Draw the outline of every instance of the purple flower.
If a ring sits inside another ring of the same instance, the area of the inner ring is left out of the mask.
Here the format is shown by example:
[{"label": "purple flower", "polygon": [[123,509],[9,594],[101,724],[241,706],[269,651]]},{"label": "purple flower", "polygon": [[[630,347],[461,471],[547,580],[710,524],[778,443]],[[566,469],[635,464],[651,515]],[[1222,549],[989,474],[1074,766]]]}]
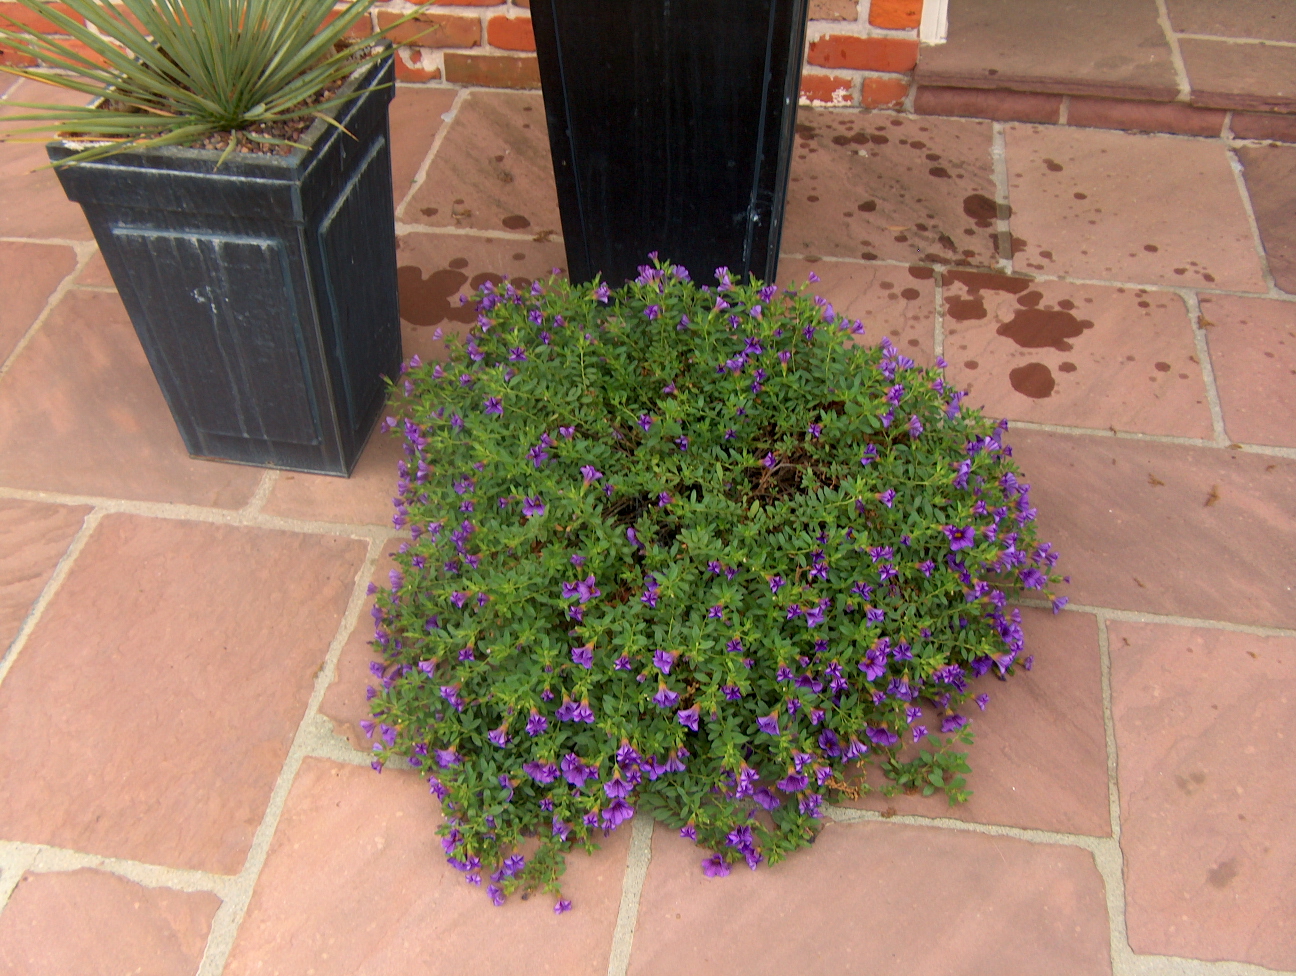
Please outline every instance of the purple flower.
[{"label": "purple flower", "polygon": [[775,784],[779,789],[787,793],[795,793],[805,789],[809,783],[808,777],[800,773],[789,773],[786,777]]},{"label": "purple flower", "polygon": [[912,737],[914,742],[918,742],[929,733],[925,725],[916,725],[912,727]]},{"label": "purple flower", "polygon": [[988,705],[989,697],[987,694],[979,694],[974,699],[980,710],[984,711]]},{"label": "purple flower", "polygon": [[488,732],[488,739],[497,746],[502,748],[506,746],[508,741],[506,727],[502,726],[500,728],[492,730]]},{"label": "purple flower", "polygon": [[611,799],[621,799],[629,796],[633,789],[632,785],[622,778],[620,767],[616,767],[610,780],[604,786],[604,792]]},{"label": "purple flower", "polygon": [[689,440],[687,436],[681,436],[675,439],[675,442],[681,452],[686,452],[689,445]]},{"label": "purple flower", "polygon": [[963,716],[957,713],[952,713],[942,718],[941,727],[942,733],[949,733],[957,731],[968,724],[968,720]]},{"label": "purple flower", "polygon": [[[572,902],[567,899],[560,899],[555,903],[554,910],[554,914],[562,914],[572,909]],[[602,285],[599,289],[606,291],[607,285]],[[606,297],[600,300],[606,301]]]},{"label": "purple flower", "polygon": [[509,349],[509,361],[522,362],[527,360],[524,348],[521,346]]},{"label": "purple flower", "polygon": [[877,456],[877,449],[875,445],[870,444],[865,448],[860,464],[866,466],[876,460]]},{"label": "purple flower", "polygon": [[655,320],[661,315],[661,307],[657,305],[650,305],[645,311],[645,316],[650,320]]},{"label": "purple flower", "polygon": [[1052,602],[1052,609],[1054,614],[1058,613],[1066,606],[1069,601],[1069,598],[1065,596],[1056,597]]},{"label": "purple flower", "polygon": [[775,809],[781,805],[781,801],[766,787],[760,787],[753,792],[752,797],[756,804],[764,809],[769,810]]},{"label": "purple flower", "polygon": [[588,644],[580,647],[575,647],[571,649],[571,657],[573,662],[587,669],[591,669],[593,661],[592,646]]},{"label": "purple flower", "polygon": [[866,727],[866,736],[877,745],[888,748],[897,744],[899,740],[898,736],[882,725],[877,727]]},{"label": "purple flower", "polygon": [[919,437],[925,429],[919,417],[915,414],[910,417],[908,424],[910,436],[915,439]]},{"label": "purple flower", "polygon": [[580,567],[585,563],[586,559],[584,556],[578,553],[575,553],[570,557],[570,561],[573,566]]},{"label": "purple flower", "polygon": [[633,527],[627,527],[626,532],[626,536],[628,541],[637,548],[644,548],[643,544],[639,538],[637,533]]},{"label": "purple flower", "polygon": [[622,799],[615,799],[603,812],[603,827],[608,830],[616,829],[621,824],[633,817],[635,809]]},{"label": "purple flower", "polygon": [[663,674],[669,674],[672,666],[678,656],[678,652],[672,653],[659,649],[654,652],[653,659],[654,666],[658,668]]},{"label": "purple flower", "polygon": [[690,708],[681,710],[677,714],[677,720],[681,725],[691,729],[693,731],[698,731],[698,726],[700,715],[700,707],[695,705]]},{"label": "purple flower", "polygon": [[546,718],[533,709],[526,725],[526,732],[533,737],[542,734],[547,730],[548,722]]},{"label": "purple flower", "polygon": [[566,699],[563,704],[557,709],[556,718],[560,721],[568,721],[588,723],[593,723],[595,719],[594,715],[587,701],[582,700],[579,704]]},{"label": "purple flower", "polygon": [[679,701],[679,694],[669,690],[663,682],[659,687],[658,692],[653,696],[652,701],[659,707],[665,709],[671,708]]},{"label": "purple flower", "polygon": [[503,905],[505,901],[505,897],[501,888],[495,884],[491,884],[487,886],[487,893],[494,906],[499,907]]},{"label": "purple flower", "polygon": [[575,426],[560,426],[558,429],[560,434],[566,439],[572,439],[574,435]]},{"label": "purple flower", "polygon": [[623,654],[614,661],[614,670],[629,671],[633,668],[629,656]]},{"label": "purple flower", "polygon": [[878,495],[879,500],[887,507],[889,508],[893,507],[894,500],[896,496],[896,491],[893,489],[887,489]]},{"label": "purple flower", "polygon": [[680,828],[679,834],[681,838],[688,839],[695,841],[697,838],[696,829],[691,823]]},{"label": "purple flower", "polygon": [[530,761],[523,764],[523,771],[539,784],[546,785],[551,783],[557,778],[559,771],[557,766],[551,763],[541,763]]},{"label": "purple flower", "polygon": [[808,433],[811,438],[817,439],[821,436],[822,430],[822,425],[817,423],[811,423],[808,427]]},{"label": "purple flower", "polygon": [[707,877],[724,877],[729,875],[730,870],[728,865],[720,854],[715,854],[702,861],[703,874]]},{"label": "purple flower", "polygon": [[762,458],[760,463],[767,468],[773,468],[777,462],[775,455],[771,452],[767,452],[766,456]]},{"label": "purple flower", "polygon": [[787,583],[780,575],[774,575],[769,578],[768,581],[772,593],[775,594]]},{"label": "purple flower", "polygon": [[576,587],[577,595],[581,604],[587,603],[590,599],[601,596],[601,591],[595,586],[596,580],[595,576],[591,574],[585,580],[576,582]]},{"label": "purple flower", "polygon": [[545,513],[546,508],[539,496],[524,498],[523,513],[525,517],[536,517],[541,516]]},{"label": "purple flower", "polygon": [[502,415],[503,411],[501,398],[492,396],[486,398],[484,404],[484,410],[487,415]]},{"label": "purple flower", "polygon": [[594,291],[594,297],[602,303],[607,304],[611,293],[607,283],[601,283]]},{"label": "purple flower", "polygon": [[641,429],[645,432],[649,431],[653,423],[653,419],[647,414],[641,414],[637,422]]},{"label": "purple flower", "polygon": [[543,445],[535,445],[527,453],[528,460],[532,461],[533,465],[538,469],[549,459],[549,454]]},{"label": "purple flower", "polygon": [[708,609],[707,616],[710,619],[723,619],[724,609],[723,605],[718,604],[712,606]]},{"label": "purple flower", "polygon": [[951,525],[942,526],[942,530],[949,540],[951,552],[972,547],[975,539],[975,527],[969,526],[961,528]]},{"label": "purple flower", "polygon": [[780,733],[778,722],[778,714],[777,709],[767,716],[757,717],[757,723],[759,730],[771,735],[778,736]]}]

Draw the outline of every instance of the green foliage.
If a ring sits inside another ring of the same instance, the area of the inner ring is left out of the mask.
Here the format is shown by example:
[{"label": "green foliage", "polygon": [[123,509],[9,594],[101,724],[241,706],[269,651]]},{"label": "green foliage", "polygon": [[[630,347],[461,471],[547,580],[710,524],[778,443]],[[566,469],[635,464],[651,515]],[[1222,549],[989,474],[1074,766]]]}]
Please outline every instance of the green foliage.
[{"label": "green foliage", "polygon": [[284,140],[246,132],[250,126],[316,116],[329,120],[329,113],[364,90],[325,95],[332,87],[387,52],[372,42],[418,14],[414,11],[358,46],[346,42],[345,33],[370,10],[375,0],[355,0],[333,20],[334,0],[119,0],[61,0],[79,19],[39,0],[17,0],[89,50],[93,58],[57,39],[32,32],[10,20],[10,28],[0,28],[0,39],[50,67],[29,69],[0,66],[0,70],[110,100],[100,107],[34,103],[9,103],[38,111],[9,118],[42,123],[22,132],[76,133],[78,140],[100,142],[61,163],[97,158],[132,147],[188,144],[214,132],[235,131],[256,142],[283,144]]},{"label": "green foliage", "polygon": [[[1010,675],[1023,646],[1019,612],[1005,607],[1013,592],[1048,587],[1056,554],[1035,539],[1033,510],[999,426],[960,405],[938,370],[919,368],[886,340],[879,349],[857,343],[861,324],[839,321],[824,300],[718,274],[718,288],[698,288],[682,269],[657,262],[619,290],[552,279],[526,293],[486,286],[477,324],[444,365],[412,361],[398,388],[407,459],[401,462],[395,525],[409,529],[390,583],[377,597],[373,701],[374,768],[399,755],[425,771],[449,818],[441,831],[448,859],[499,902],[514,889],[557,889],[563,851],[619,826],[638,809],[668,822],[712,852],[704,870],[723,875],[734,860],[774,862],[816,837],[824,802],[862,791],[861,762],[875,760],[899,786],[965,799],[966,756],[948,747],[971,738],[959,706],[974,694],[969,682],[991,670]],[[926,738],[928,721],[952,738],[908,761],[901,752]]]}]

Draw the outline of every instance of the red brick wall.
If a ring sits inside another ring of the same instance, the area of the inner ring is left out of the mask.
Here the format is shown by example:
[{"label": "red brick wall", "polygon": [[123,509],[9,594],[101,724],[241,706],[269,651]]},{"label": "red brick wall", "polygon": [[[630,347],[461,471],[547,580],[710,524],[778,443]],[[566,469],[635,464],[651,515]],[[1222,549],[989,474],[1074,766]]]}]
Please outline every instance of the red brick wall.
[{"label": "red brick wall", "polygon": [[[810,21],[801,95],[802,104],[896,106],[907,98],[918,49],[917,32],[923,0],[810,0]],[[392,38],[402,45],[397,56],[397,80],[412,83],[437,81],[454,85],[524,88],[540,87],[527,0],[439,0],[415,21],[398,28]],[[360,34],[388,25],[415,6],[405,0],[381,0],[353,33]],[[14,0],[0,0],[0,12],[36,27],[41,24]]]}]

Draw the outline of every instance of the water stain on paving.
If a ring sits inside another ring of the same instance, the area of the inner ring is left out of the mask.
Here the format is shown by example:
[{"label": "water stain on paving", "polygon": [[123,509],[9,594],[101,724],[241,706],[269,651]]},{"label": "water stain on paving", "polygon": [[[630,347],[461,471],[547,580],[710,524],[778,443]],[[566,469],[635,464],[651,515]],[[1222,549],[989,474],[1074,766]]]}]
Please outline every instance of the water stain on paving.
[{"label": "water stain on paving", "polygon": [[956,296],[947,296],[946,300],[947,308],[946,314],[955,321],[968,321],[985,319],[988,313],[980,296],[965,298],[960,298]]},{"label": "water stain on paving", "polygon": [[506,229],[513,230],[520,230],[525,229],[531,226],[530,220],[522,215],[514,214],[502,217],[502,224]]},{"label": "water stain on paving", "polygon": [[956,270],[949,270],[943,273],[946,279],[963,285],[971,295],[979,291],[999,291],[1011,294],[1019,294],[1028,290],[1034,279],[1027,276],[1014,276],[991,273]]},{"label": "water stain on paving", "polygon": [[1236,858],[1230,858],[1210,870],[1207,876],[1208,883],[1219,890],[1225,888],[1238,874]]},{"label": "water stain on paving", "polygon": [[993,221],[997,219],[1009,219],[1012,214],[1012,207],[1006,204],[1002,205],[985,195],[980,193],[967,196],[963,201],[963,214],[975,221],[978,228],[987,228],[991,226]]},{"label": "water stain on paving", "polygon": [[435,325],[446,321],[466,324],[475,321],[476,311],[474,307],[450,302],[470,278],[457,268],[451,267],[434,271],[425,278],[422,269],[414,265],[406,265],[398,268],[398,287],[401,318],[413,325]]},{"label": "water stain on paving", "polygon": [[1019,347],[1032,349],[1053,348],[1059,351],[1071,351],[1074,347],[1068,340],[1080,336],[1085,330],[1093,328],[1093,321],[1079,319],[1071,312],[1030,307],[1018,310],[1010,321],[1002,324],[996,330],[997,334],[1012,339]]},{"label": "water stain on paving", "polygon": [[1056,384],[1051,371],[1047,365],[1037,362],[1032,362],[1011,370],[1009,376],[1010,383],[1017,392],[1033,399],[1041,399],[1049,397],[1052,393]]}]

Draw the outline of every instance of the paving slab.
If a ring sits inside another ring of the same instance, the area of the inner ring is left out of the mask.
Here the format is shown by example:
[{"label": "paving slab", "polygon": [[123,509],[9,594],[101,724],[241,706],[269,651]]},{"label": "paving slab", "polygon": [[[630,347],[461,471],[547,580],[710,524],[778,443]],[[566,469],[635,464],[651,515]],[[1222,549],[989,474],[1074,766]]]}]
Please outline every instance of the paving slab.
[{"label": "paving slab", "polygon": [[[942,793],[925,798],[918,793],[890,796],[872,792],[842,805],[881,812],[957,819],[972,822],[1096,836],[1110,836],[1111,828],[1097,622],[1091,614],[1068,612],[1055,615],[1042,609],[1022,609],[1026,651],[1035,658],[1031,672],[1019,671],[1004,683],[989,677],[978,680],[977,691],[991,698],[984,713],[969,703],[967,709],[976,738],[967,750],[972,773],[966,778],[973,795],[969,801],[952,807]],[[873,767],[869,767],[868,784],[879,789],[888,781]],[[911,745],[901,755],[907,761],[919,749]]]},{"label": "paving slab", "polygon": [[374,429],[349,479],[298,472],[280,472],[262,510],[268,514],[301,519],[341,523],[381,525],[391,523],[397,475],[396,463],[403,456],[400,437]]},{"label": "paving slab", "polygon": [[1170,46],[1158,22],[1156,0],[1058,0],[1047,4],[1024,0],[966,0],[950,5],[947,43],[923,48],[915,76],[923,84],[1016,89],[1025,91],[1173,99],[1178,92]]},{"label": "paving slab", "polygon": [[1210,108],[1284,112],[1296,111],[1296,47],[1196,38],[1182,38],[1179,45],[1190,87],[1192,104]]},{"label": "paving slab", "polygon": [[0,241],[0,280],[3,284],[3,299],[0,303],[0,364],[8,358],[44,308],[51,294],[76,265],[76,254],[72,247]]},{"label": "paving slab", "polygon": [[84,104],[88,101],[84,95],[66,89],[29,80],[21,80],[0,103],[0,195],[5,203],[0,209],[0,237],[18,237],[35,239],[92,240],[92,234],[79,205],[68,201],[49,163],[44,146],[47,135],[43,133],[14,134],[14,130],[29,127],[32,123],[2,123],[6,117],[37,111],[14,106],[14,102],[47,103],[63,105]]},{"label": "paving slab", "polygon": [[563,887],[575,910],[555,916],[552,895],[539,894],[524,902],[517,895],[498,908],[446,864],[435,830],[440,821],[439,807],[418,775],[388,770],[378,776],[368,768],[307,758],[299,771],[226,968],[225,976],[317,975],[372,976],[439,974],[605,974],[621,895],[630,830],[627,824],[604,841],[597,854],[569,853]]},{"label": "paving slab", "polygon": [[[800,259],[780,260],[778,280],[783,287],[797,286],[828,301],[839,318],[862,320],[866,329],[861,341],[868,345],[879,344],[884,336],[922,366],[934,366],[934,312],[935,276],[930,266],[907,267],[850,261],[808,261]],[[816,284],[809,281],[810,272],[821,279]]]},{"label": "paving slab", "polygon": [[91,509],[86,506],[69,506],[14,499],[0,499],[0,659],[10,646],[31,610]]},{"label": "paving slab", "polygon": [[561,234],[561,229],[543,101],[539,93],[471,91],[463,100],[428,170],[427,176],[405,209],[404,219],[408,222],[464,229]]},{"label": "paving slab", "polygon": [[1010,125],[1005,126],[1010,202],[1013,208],[1012,230],[1029,262],[1039,263],[1044,251],[1053,256],[1047,265],[1050,273],[1092,279],[1189,287],[1210,287],[1255,292],[1266,292],[1249,220],[1224,145],[1214,140],[1050,126]]},{"label": "paving slab", "polygon": [[399,205],[409,191],[444,121],[442,115],[450,111],[459,89],[398,85],[389,109],[389,128],[391,139],[393,195],[395,204]]},{"label": "paving slab", "polygon": [[1167,0],[1167,10],[1173,30],[1183,33],[1296,42],[1296,10],[1289,4],[1272,0],[1232,0],[1225,6],[1214,0]]},{"label": "paving slab", "polygon": [[1034,422],[1200,438],[1212,437],[1212,423],[1202,368],[1197,357],[1193,330],[1184,301],[1172,291],[1089,285],[951,270],[944,274],[944,346],[948,377],[957,387],[971,392],[968,402],[993,416]]},{"label": "paving slab", "polygon": [[1296,147],[1268,145],[1264,146],[1242,146],[1237,149],[1237,157],[1242,164],[1245,183],[1251,202],[1269,268],[1277,286],[1287,292],[1296,293],[1296,219],[1292,219],[1296,211]]},{"label": "paving slab", "polygon": [[1296,303],[1218,295],[1201,297],[1201,311],[1226,430],[1231,438],[1244,443],[1296,447],[1296,321]]},{"label": "paving slab", "polygon": [[918,263],[993,266],[998,248],[994,219],[997,214],[991,154],[992,124],[977,120],[900,116],[893,114],[802,108],[797,115],[797,133],[790,173],[782,246],[784,253]]},{"label": "paving slab", "polygon": [[233,875],[240,870],[352,589],[367,547],[361,540],[125,515],[108,515],[99,523],[0,688],[0,837],[158,864]]},{"label": "paving slab", "polygon": [[0,381],[0,483],[10,487],[139,500],[238,508],[250,499],[262,477],[261,469],[189,458],[120,299],[112,293],[71,290],[63,298]]},{"label": "paving slab", "polygon": [[641,899],[629,974],[636,976],[673,972],[704,974],[794,973],[821,976],[969,976],[973,974],[1110,973],[1108,925],[1102,883],[1091,854],[1079,848],[1036,844],[1004,837],[877,822],[826,825],[813,846],[796,852],[781,863],[751,871],[740,864],[725,878],[705,878],[700,867],[703,851],[659,823],[654,833],[652,857]]},{"label": "paving slab", "polygon": [[1278,970],[1296,970],[1296,777],[1291,776],[1289,758],[1296,735],[1296,640],[1205,629],[1109,622],[1113,711],[1119,755],[1119,779],[1129,938],[1135,952],[1215,960],[1244,961]]},{"label": "paving slab", "polygon": [[1235,450],[1195,447],[1119,438],[1010,430],[1008,439],[1032,489],[1032,503],[1038,507],[1039,538],[1052,542],[1063,555],[1057,569],[1073,578],[1066,592],[1075,603],[1275,627],[1296,627],[1296,590],[1289,569],[1296,544],[1296,461]]},{"label": "paving slab", "polygon": [[126,973],[154,976],[193,976],[202,960],[212,920],[221,900],[215,894],[147,887],[117,876],[89,869],[55,873],[25,873],[0,916],[0,970],[19,976],[116,976]]},{"label": "paving slab", "polygon": [[96,250],[94,255],[78,275],[76,281],[77,286],[116,287],[101,253]]}]

